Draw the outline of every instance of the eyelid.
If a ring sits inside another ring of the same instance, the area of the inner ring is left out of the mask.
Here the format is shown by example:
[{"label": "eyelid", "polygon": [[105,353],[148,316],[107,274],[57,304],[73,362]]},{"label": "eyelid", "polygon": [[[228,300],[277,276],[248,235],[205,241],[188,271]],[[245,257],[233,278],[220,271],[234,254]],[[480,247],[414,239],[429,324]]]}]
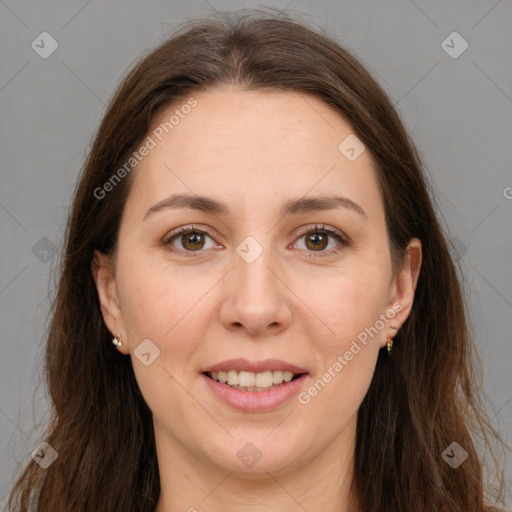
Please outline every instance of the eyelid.
[{"label": "eyelid", "polygon": [[336,234],[348,244],[351,241],[350,238],[341,231],[335,228],[322,224],[316,224],[312,225],[308,225],[304,227],[299,228],[299,231],[296,236],[300,238],[306,234],[317,231],[324,231],[330,234]]},{"label": "eyelid", "polygon": [[212,239],[217,236],[211,229],[205,226],[200,226],[193,224],[195,225],[188,225],[182,226],[173,230],[165,235],[162,241],[162,244],[165,245],[169,244],[172,239],[180,235],[185,234],[189,232],[197,232],[204,233],[211,237]]}]

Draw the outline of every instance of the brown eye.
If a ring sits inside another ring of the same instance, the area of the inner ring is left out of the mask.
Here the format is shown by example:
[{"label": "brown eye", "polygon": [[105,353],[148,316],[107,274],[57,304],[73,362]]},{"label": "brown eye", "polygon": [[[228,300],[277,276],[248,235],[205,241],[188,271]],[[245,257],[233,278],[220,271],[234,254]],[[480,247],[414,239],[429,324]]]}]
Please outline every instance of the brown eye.
[{"label": "brown eye", "polygon": [[322,250],[326,248],[328,244],[328,235],[322,232],[318,233],[313,232],[305,236],[306,241],[306,245],[309,249],[316,250]]},{"label": "brown eye", "polygon": [[[191,227],[181,228],[174,232],[164,243],[164,245],[169,245],[174,252],[182,253],[188,256],[195,254],[189,254],[195,252],[200,253],[204,249],[214,248],[215,243],[209,234],[196,228]],[[210,246],[207,246],[207,239],[211,239]]]},{"label": "brown eye", "polygon": [[187,250],[193,250],[191,251],[197,250],[203,248],[205,242],[203,233],[196,232],[192,232],[181,236],[181,240],[183,247]]},{"label": "brown eye", "polygon": [[[304,239],[305,251],[320,253],[317,256],[326,256],[340,252],[341,249],[349,245],[350,243],[349,239],[341,233],[332,229],[317,225],[310,229],[302,232],[298,240]],[[330,239],[337,240],[338,244],[328,250],[324,250],[328,248]]]}]

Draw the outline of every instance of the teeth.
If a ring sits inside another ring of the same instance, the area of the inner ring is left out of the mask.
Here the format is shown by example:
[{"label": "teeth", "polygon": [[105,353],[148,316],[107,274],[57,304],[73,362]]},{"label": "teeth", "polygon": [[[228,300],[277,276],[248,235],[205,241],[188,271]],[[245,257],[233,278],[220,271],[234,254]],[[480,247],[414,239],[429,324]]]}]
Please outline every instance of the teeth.
[{"label": "teeth", "polygon": [[[276,372],[272,372],[273,378],[273,384],[280,384],[284,379],[284,372],[282,371],[274,371]],[[291,372],[286,372],[289,373]]]},{"label": "teeth", "polygon": [[227,372],[227,383],[230,385],[239,385],[239,376],[238,372],[234,371],[235,370],[231,370]]},{"label": "teeth", "polygon": [[243,371],[230,370],[226,372],[222,371],[216,372],[210,372],[213,379],[222,383],[226,383],[232,387],[241,388],[252,390],[266,390],[270,388],[274,385],[278,385],[292,380],[294,373],[287,371],[267,371],[258,373]]}]

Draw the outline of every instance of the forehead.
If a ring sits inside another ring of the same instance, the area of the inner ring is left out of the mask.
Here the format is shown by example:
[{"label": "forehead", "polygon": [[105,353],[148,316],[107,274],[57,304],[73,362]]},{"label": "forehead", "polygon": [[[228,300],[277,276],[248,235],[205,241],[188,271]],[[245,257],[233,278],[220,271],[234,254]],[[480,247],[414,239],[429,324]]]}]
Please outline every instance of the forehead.
[{"label": "forehead", "polygon": [[156,202],[173,193],[209,195],[231,204],[241,201],[240,208],[258,207],[275,202],[279,205],[289,197],[339,193],[365,205],[370,217],[383,212],[371,154],[365,150],[354,160],[347,158],[343,141],[357,141],[350,125],[339,113],[317,98],[310,95],[286,91],[245,91],[226,89],[197,92],[191,95],[196,105],[191,108],[183,107],[191,104],[188,96],[174,103],[158,116],[148,133],[155,145],[135,169],[133,187],[137,188],[139,199],[148,202]]}]

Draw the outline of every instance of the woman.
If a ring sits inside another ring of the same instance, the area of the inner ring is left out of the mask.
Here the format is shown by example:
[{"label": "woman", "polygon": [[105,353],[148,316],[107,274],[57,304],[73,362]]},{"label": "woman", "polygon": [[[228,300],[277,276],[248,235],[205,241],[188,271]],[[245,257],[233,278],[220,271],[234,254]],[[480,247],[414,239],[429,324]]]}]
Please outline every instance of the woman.
[{"label": "woman", "polygon": [[105,114],[76,189],[46,352],[48,383],[54,410],[45,441],[58,455],[46,469],[31,461],[10,495],[22,511],[34,496],[39,511],[209,511],[232,510],[374,512],[393,511],[481,512],[486,509],[487,490],[473,436],[483,431],[486,442],[496,434],[480,404],[473,366],[473,346],[458,276],[430,198],[429,188],[418,154],[388,98],[362,65],[330,38],[286,16],[236,13],[190,23],[139,62],[121,83]]}]

